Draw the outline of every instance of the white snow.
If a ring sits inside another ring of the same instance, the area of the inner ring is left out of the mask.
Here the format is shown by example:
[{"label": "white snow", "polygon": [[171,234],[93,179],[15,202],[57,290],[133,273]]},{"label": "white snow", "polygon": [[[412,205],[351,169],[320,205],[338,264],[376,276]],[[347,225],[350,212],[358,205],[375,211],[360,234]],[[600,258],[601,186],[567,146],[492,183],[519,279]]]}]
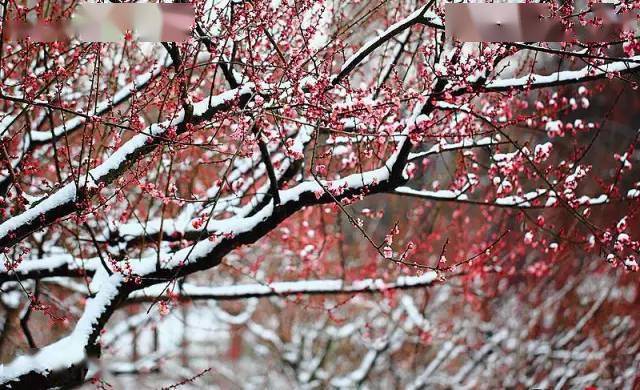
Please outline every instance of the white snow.
[{"label": "white snow", "polygon": [[[261,296],[275,294],[291,294],[317,292],[322,292],[326,293],[335,292],[355,293],[370,290],[377,291],[387,289],[428,286],[437,279],[437,272],[430,271],[418,276],[402,276],[393,281],[385,281],[381,279],[365,279],[348,283],[339,279],[298,281],[288,282],[276,282],[268,284],[243,284],[217,287],[201,286],[185,283],[182,287],[182,294],[191,298],[213,296],[221,298],[229,298],[245,296]],[[138,298],[148,296],[156,297],[163,292],[165,284],[158,284],[130,294],[130,298]]]},{"label": "white snow", "polygon": [[[92,182],[96,182],[121,166],[136,152],[146,144],[150,136],[157,136],[162,134],[171,126],[176,125],[182,121],[184,117],[184,112],[180,111],[173,120],[149,126],[144,133],[136,135],[119,148],[101,164],[89,171],[89,177]],[[0,225],[0,238],[4,238],[8,234],[21,226],[28,224],[48,211],[64,204],[75,200],[76,196],[76,183],[72,182],[64,186],[54,193],[46,197],[42,202],[20,214],[10,218]],[[249,91],[253,85],[245,85],[237,89],[224,92],[211,98],[212,104],[222,104],[236,97],[239,91]],[[206,98],[201,102],[196,104],[198,112],[205,109],[202,102],[208,102],[210,98]]]},{"label": "white snow", "polygon": [[399,187],[395,189],[396,194],[397,193],[416,196],[426,198],[437,200],[468,200],[468,197],[464,194],[462,190],[439,190],[435,191],[421,190],[415,190],[411,188],[407,187]]},{"label": "white snow", "polygon": [[[598,66],[598,67],[587,66],[579,70],[573,71],[562,71],[546,75],[532,74],[518,78],[492,80],[486,84],[486,89],[499,89],[523,86],[530,84],[534,86],[538,85],[552,85],[559,82],[576,81],[592,75],[597,76],[612,72],[618,72],[630,69],[634,69],[640,67],[640,63],[634,63],[619,61]],[[635,61],[640,60],[640,56],[628,58]]]},{"label": "white snow", "polygon": [[[19,274],[25,274],[32,271],[43,270],[51,270],[66,265],[70,269],[76,269],[80,267],[75,258],[68,254],[60,253],[62,254],[53,254],[41,259],[34,260],[26,259],[21,262],[12,272]],[[95,270],[99,260],[97,259],[90,259],[85,261],[82,267],[88,270]],[[6,273],[7,271],[4,263],[0,263],[0,273]]]},{"label": "white snow", "polygon": [[608,197],[606,194],[602,194],[597,197],[581,196],[581,197],[577,199],[577,202],[582,205],[588,204],[589,205],[594,205],[603,204],[608,202]]},{"label": "white snow", "polygon": [[15,118],[15,116],[9,115],[5,115],[0,122],[0,135],[3,135],[9,126]]},{"label": "white snow", "polygon": [[554,120],[556,121],[551,121],[547,122],[545,126],[545,130],[549,135],[553,135],[554,136],[558,134],[559,134],[563,127],[563,122],[559,120]]},{"label": "white snow", "polygon": [[85,348],[94,329],[93,327],[113,298],[117,296],[119,287],[122,282],[122,275],[114,274],[109,279],[95,297],[88,300],[83,314],[71,334],[54,343],[42,348],[35,355],[21,355],[7,365],[0,365],[0,384],[8,385],[11,381],[16,379],[20,376],[30,372],[45,373],[52,370],[60,370],[82,362],[86,357]]},{"label": "white snow", "polygon": [[220,106],[236,98],[241,95],[249,94],[255,89],[255,85],[252,83],[246,83],[237,88],[228,90],[218,95],[205,98],[198,102],[193,104],[193,115],[203,115],[207,109],[213,106]]},{"label": "white snow", "polygon": [[[101,115],[111,107],[119,104],[130,97],[135,91],[143,87],[157,76],[166,67],[171,66],[171,61],[169,56],[163,67],[158,63],[153,66],[152,70],[136,77],[133,82],[129,83],[119,90],[111,97],[97,103],[96,107],[89,112],[87,116]],[[66,132],[74,131],[85,123],[87,118],[83,116],[77,116],[68,120],[63,124],[56,127],[51,131],[39,131],[35,130],[31,132],[31,136],[32,140],[42,142],[48,141],[54,136],[58,137]]]},{"label": "white snow", "polygon": [[501,205],[508,206],[531,207],[530,201],[533,200],[546,193],[548,191],[545,189],[540,189],[526,193],[521,196],[516,195],[497,198],[495,201],[496,204]]},{"label": "white snow", "polygon": [[414,160],[420,158],[426,157],[431,155],[440,153],[444,151],[448,151],[478,147],[487,146],[497,144],[501,141],[497,137],[493,138],[489,137],[485,137],[477,140],[471,138],[467,138],[462,141],[454,143],[450,143],[438,144],[433,146],[429,149],[427,151],[409,154],[408,160]]},{"label": "white snow", "polygon": [[76,193],[75,183],[71,183],[66,185],[56,192],[46,198],[40,203],[18,215],[10,218],[0,225],[0,238],[4,238],[9,233],[22,226],[31,222],[46,212],[67,202],[75,199]]},{"label": "white snow", "polygon": [[[404,25],[411,24],[423,14],[428,6],[429,5],[424,5],[405,18],[395,23],[389,27],[377,37],[370,40],[366,43],[355,53],[347,59],[341,68],[340,73],[351,67],[354,62],[366,59],[366,55],[364,58],[360,58],[373,47],[381,41],[385,41],[394,36],[406,28]],[[429,17],[435,20],[440,20],[433,14],[429,13]],[[332,80],[336,77],[335,75]]]}]

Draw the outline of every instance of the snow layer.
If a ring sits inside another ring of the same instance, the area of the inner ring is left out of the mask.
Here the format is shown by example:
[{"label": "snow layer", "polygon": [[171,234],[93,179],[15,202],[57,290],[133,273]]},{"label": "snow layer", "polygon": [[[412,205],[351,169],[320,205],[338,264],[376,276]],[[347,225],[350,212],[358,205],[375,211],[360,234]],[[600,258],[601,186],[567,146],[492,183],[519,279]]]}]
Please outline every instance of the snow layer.
[{"label": "snow layer", "polygon": [[[577,81],[592,76],[598,76],[613,72],[618,72],[638,68],[640,67],[640,63],[634,63],[619,61],[597,66],[599,67],[588,66],[576,71],[564,71],[553,73],[549,75],[544,75],[532,74],[518,78],[493,80],[487,83],[486,89],[500,89],[514,87],[525,86],[529,84],[534,85],[539,85],[554,84],[564,82]],[[640,56],[634,56],[629,59],[636,61],[640,60]]]},{"label": "snow layer", "polygon": [[20,356],[9,364],[0,366],[0,384],[8,384],[22,375],[32,372],[45,374],[52,371],[65,369],[84,361],[86,357],[85,348],[88,344],[90,335],[94,332],[94,326],[104,312],[106,308],[117,295],[119,286],[122,282],[122,275],[114,274],[102,285],[96,297],[88,300],[83,314],[70,335],[39,350],[34,356]]},{"label": "snow layer", "polygon": [[[387,289],[428,286],[437,279],[437,272],[430,271],[418,276],[402,276],[393,281],[385,281],[381,279],[365,279],[348,283],[340,279],[296,281],[290,282],[276,282],[268,284],[244,284],[228,286],[213,287],[184,284],[180,292],[185,296],[194,298],[211,296],[221,298],[228,298],[248,296],[261,296],[275,294],[290,294],[319,292],[326,293],[337,292],[354,293],[371,290],[378,291]],[[159,284],[133,293],[130,298],[138,298],[148,296],[157,296],[164,292],[166,284]]]}]

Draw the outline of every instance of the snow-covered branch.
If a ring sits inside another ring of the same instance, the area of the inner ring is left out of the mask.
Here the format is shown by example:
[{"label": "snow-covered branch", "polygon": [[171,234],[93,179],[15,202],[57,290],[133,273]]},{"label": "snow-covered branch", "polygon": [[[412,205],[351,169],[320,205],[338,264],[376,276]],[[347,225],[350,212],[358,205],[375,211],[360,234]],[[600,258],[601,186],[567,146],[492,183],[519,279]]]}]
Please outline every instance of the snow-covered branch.
[{"label": "snow-covered branch", "polygon": [[[184,112],[179,112],[174,119],[150,126],[142,133],[135,136],[124,144],[103,162],[88,172],[89,181],[80,183],[78,188],[76,182],[68,183],[53,193],[36,202],[33,207],[20,214],[10,218],[0,225],[0,247],[10,247],[14,245],[27,235],[48,225],[58,219],[80,210],[79,204],[92,196],[97,188],[110,183],[161,143],[164,135],[171,128],[177,127],[179,131],[185,131],[185,117]],[[253,94],[253,84],[247,84],[237,89],[227,91],[214,97],[206,98],[194,105],[194,113],[190,123],[197,124],[211,117],[217,112],[231,109],[233,101],[239,101],[244,105]]]},{"label": "snow-covered branch", "polygon": [[[179,299],[194,300],[231,300],[248,298],[279,297],[321,294],[321,295],[342,294],[372,293],[390,290],[398,290],[429,287],[437,280],[438,274],[433,271],[428,271],[419,276],[405,276],[393,281],[385,281],[381,279],[366,279],[349,282],[340,279],[296,281],[288,282],[276,282],[265,284],[240,284],[229,286],[213,287],[194,285],[188,283],[182,284],[175,292]],[[130,294],[129,301],[138,302],[158,299],[166,293],[164,285],[156,285]]]},{"label": "snow-covered branch", "polygon": [[[631,63],[627,61],[618,61],[602,64],[590,64],[578,70],[570,71],[570,70],[555,72],[548,75],[531,74],[517,78],[501,79],[494,79],[489,81],[481,87],[485,92],[492,92],[507,91],[513,89],[518,90],[522,89],[526,90],[530,89],[545,88],[569,84],[573,84],[606,78],[611,75],[632,73],[640,71],[640,63],[636,62]],[[640,60],[640,56],[631,57],[632,60],[636,61]]]}]

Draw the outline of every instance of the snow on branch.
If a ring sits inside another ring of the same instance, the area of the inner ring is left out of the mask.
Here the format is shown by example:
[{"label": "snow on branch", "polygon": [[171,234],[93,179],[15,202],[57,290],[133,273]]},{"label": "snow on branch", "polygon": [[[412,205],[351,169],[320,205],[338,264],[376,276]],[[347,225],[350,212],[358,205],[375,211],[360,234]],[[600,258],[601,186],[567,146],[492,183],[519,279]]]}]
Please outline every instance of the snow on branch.
[{"label": "snow on branch", "polygon": [[103,115],[122,103],[128,101],[134,93],[142,91],[166,69],[171,66],[171,61],[168,56],[163,65],[157,64],[153,65],[151,70],[143,74],[136,77],[134,81],[129,83],[120,89],[107,99],[100,101],[85,115],[72,118],[57,126],[53,130],[41,131],[35,130],[28,133],[29,138],[34,146],[48,143],[64,134],[69,134],[80,128],[87,120],[90,117]]},{"label": "snow on branch", "polygon": [[[283,282],[277,282],[266,284],[243,284],[228,286],[214,287],[193,285],[188,283],[182,284],[176,293],[183,299],[196,300],[230,300],[248,298],[255,298],[279,296],[283,297],[294,295],[374,293],[389,290],[418,288],[431,286],[437,279],[438,275],[433,271],[428,271],[419,276],[406,276],[400,277],[394,281],[388,282],[381,279],[366,279],[350,282],[338,279]],[[160,284],[134,292],[130,296],[130,300],[136,302],[153,300],[162,295],[165,286]]]},{"label": "snow on branch", "polygon": [[435,1],[433,0],[416,10],[407,17],[397,22],[389,27],[377,37],[370,40],[365,44],[355,53],[346,60],[338,74],[332,77],[331,84],[336,85],[373,52],[379,47],[400,33],[419,23],[425,23],[432,20],[436,23],[441,24],[440,20],[436,15],[431,13],[427,16],[427,11]]},{"label": "snow on branch", "polygon": [[465,149],[487,147],[498,145],[506,143],[506,142],[500,140],[499,136],[497,137],[486,137],[476,140],[471,138],[467,138],[459,142],[438,144],[433,146],[427,150],[422,152],[410,153],[408,156],[408,161],[413,161],[439,154],[443,152],[463,150]]},{"label": "snow on branch", "polygon": [[[628,61],[618,61],[600,65],[588,65],[579,70],[554,72],[548,75],[531,74],[523,77],[506,79],[495,79],[487,82],[482,88],[485,92],[491,92],[506,91],[512,89],[526,89],[541,88],[571,84],[601,79],[608,75],[618,73],[622,74],[637,71],[640,67],[640,63],[635,62],[630,64]],[[640,56],[630,57],[630,59],[635,61],[640,60]]]},{"label": "snow on branch", "polygon": [[[101,185],[108,184],[118,177],[135,162],[160,144],[162,136],[172,127],[184,125],[185,114],[181,110],[173,120],[168,120],[160,124],[152,124],[142,133],[135,136],[119,148],[101,164],[89,171],[89,183],[79,182],[79,189],[74,181],[65,185],[51,195],[45,197],[31,208],[7,220],[0,225],[0,247],[10,247],[14,245],[27,235],[51,223],[57,219],[78,211],[78,201],[87,196],[85,186],[91,190]],[[216,96],[206,98],[194,105],[193,119],[192,123],[198,123],[211,117],[215,112],[230,109],[230,103],[237,99],[248,100],[252,94],[254,84],[248,83],[236,89],[226,91]]]},{"label": "snow on branch", "polygon": [[[494,200],[472,200],[461,191],[443,190],[434,191],[422,190],[416,190],[409,187],[398,187],[391,193],[395,194],[436,201],[452,201],[477,205],[514,208],[531,209],[557,207],[557,192],[544,189],[540,189],[528,192],[521,195],[513,195],[495,198]],[[571,203],[577,206],[595,206],[609,204],[613,201],[605,194],[601,194],[596,196],[590,196],[584,195],[572,200]],[[547,196],[547,201],[539,204],[532,204],[533,201],[542,199],[543,196]],[[620,201],[631,200],[635,196],[627,196]],[[630,190],[631,195],[635,194],[634,190]]]},{"label": "snow on branch", "polygon": [[26,280],[31,279],[36,280],[50,277],[61,276],[68,276],[72,277],[80,275],[80,271],[91,273],[101,266],[98,258],[85,260],[81,262],[77,259],[69,254],[63,253],[58,254],[52,254],[44,258],[32,260],[28,259],[23,260],[13,268],[10,264],[0,263],[0,283],[17,279],[20,280]]},{"label": "snow on branch", "polygon": [[88,355],[100,332],[114,307],[123,298],[121,288],[123,277],[119,274],[114,274],[103,284],[95,297],[88,300],[82,316],[78,321],[72,333],[56,342],[40,349],[33,355],[26,355],[20,356],[10,363],[0,366],[0,385],[7,387],[12,386],[13,381],[19,386],[27,383],[31,386],[42,388],[54,386],[62,386],[77,383],[78,378],[83,379]]}]

